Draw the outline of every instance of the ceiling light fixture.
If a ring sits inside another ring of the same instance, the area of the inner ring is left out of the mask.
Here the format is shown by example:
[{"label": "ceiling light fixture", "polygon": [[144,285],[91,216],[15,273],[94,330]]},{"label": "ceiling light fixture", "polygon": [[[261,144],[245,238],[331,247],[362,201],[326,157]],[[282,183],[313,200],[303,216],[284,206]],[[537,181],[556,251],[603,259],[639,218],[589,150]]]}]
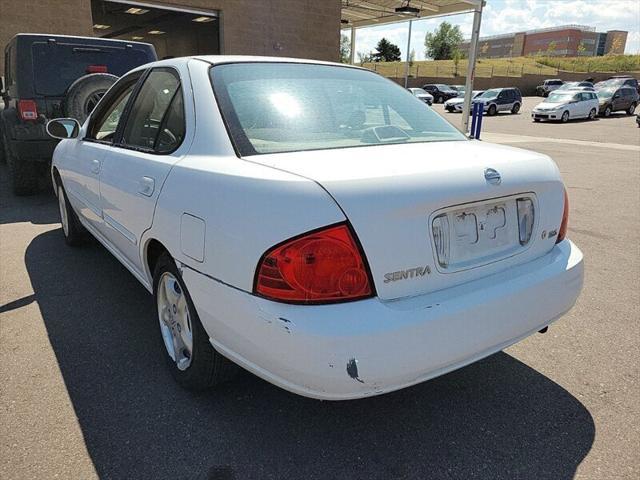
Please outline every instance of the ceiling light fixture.
[{"label": "ceiling light fixture", "polygon": [[101,30],[105,30],[111,28],[111,26],[110,25],[98,24],[94,24],[93,27],[94,29]]},{"label": "ceiling light fixture", "polygon": [[202,23],[206,23],[214,21],[215,19],[214,17],[202,16],[201,16],[193,19],[192,20],[193,22]]},{"label": "ceiling light fixture", "polygon": [[148,9],[138,8],[133,7],[126,10],[125,9],[125,13],[130,14],[136,15],[140,15],[148,13],[149,11]]},{"label": "ceiling light fixture", "polygon": [[153,35],[161,35],[166,33],[166,32],[158,30],[152,30],[147,32],[150,34]]},{"label": "ceiling light fixture", "polygon": [[412,7],[408,4],[410,4],[410,0],[406,0],[406,5],[403,5],[400,7],[395,8],[395,12],[401,14],[408,14],[417,15],[420,13],[420,9],[416,7]]},{"label": "ceiling light fixture", "polygon": [[131,39],[134,40],[140,40],[144,39],[144,36],[132,36]]}]

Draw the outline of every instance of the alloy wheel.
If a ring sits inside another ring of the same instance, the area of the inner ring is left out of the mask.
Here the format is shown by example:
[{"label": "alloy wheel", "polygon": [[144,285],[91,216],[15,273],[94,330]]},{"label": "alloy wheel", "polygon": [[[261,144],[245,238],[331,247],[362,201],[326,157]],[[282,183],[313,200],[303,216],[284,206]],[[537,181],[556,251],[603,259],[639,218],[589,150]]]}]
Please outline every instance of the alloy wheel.
[{"label": "alloy wheel", "polygon": [[157,302],[159,321],[163,340],[168,354],[175,363],[179,370],[186,370],[191,364],[193,348],[193,331],[186,296],[174,275],[169,272],[164,272],[159,280],[157,290]]},{"label": "alloy wheel", "polygon": [[60,186],[58,186],[58,201],[60,213],[61,223],[65,236],[69,236],[69,221],[67,211],[66,201],[63,188]]}]

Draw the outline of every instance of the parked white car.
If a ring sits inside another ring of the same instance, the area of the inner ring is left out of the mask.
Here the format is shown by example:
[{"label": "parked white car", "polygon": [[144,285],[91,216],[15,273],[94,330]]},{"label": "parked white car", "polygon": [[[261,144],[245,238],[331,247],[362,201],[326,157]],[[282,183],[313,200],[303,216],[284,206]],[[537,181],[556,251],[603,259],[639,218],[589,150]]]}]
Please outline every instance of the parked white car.
[{"label": "parked white car", "polygon": [[542,120],[558,120],[564,123],[572,119],[588,118],[592,120],[596,117],[599,107],[599,103],[597,95],[594,91],[572,90],[557,90],[549,95],[546,99],[535,107],[532,111],[532,118],[534,122],[538,122]]},{"label": "parked white car", "polygon": [[428,105],[432,105],[433,103],[434,97],[423,89],[421,88],[408,88],[408,89],[415,97],[428,104]]},{"label": "parked white car", "polygon": [[399,86],[368,70],[336,64],[278,58],[214,56],[165,60],[133,70],[110,88],[82,127],[69,118],[49,122],[48,132],[61,140],[55,151],[52,168],[65,241],[73,246],[83,240],[83,230],[90,232],[155,296],[160,334],[172,373],[181,385],[191,389],[207,388],[229,378],[235,363],[290,392],[322,399],[351,399],[384,393],[422,382],[490,355],[546,327],[572,308],[584,282],[582,252],[566,237],[569,207],[559,169],[549,157],[533,152],[470,140]]},{"label": "parked white car", "polygon": [[[464,103],[464,94],[463,96],[450,99],[445,102],[444,105],[445,110],[451,113],[455,112],[459,113],[462,112]],[[472,99],[478,97],[485,92],[482,90],[477,90],[472,92]]]}]

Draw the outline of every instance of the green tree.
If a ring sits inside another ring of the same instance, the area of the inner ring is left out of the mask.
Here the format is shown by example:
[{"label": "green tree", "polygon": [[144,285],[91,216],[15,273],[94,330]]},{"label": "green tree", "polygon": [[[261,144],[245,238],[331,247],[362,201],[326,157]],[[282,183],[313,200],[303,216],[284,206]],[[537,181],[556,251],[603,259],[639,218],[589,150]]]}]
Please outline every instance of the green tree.
[{"label": "green tree", "polygon": [[581,41],[577,47],[578,55],[583,55],[586,50],[586,46],[585,46],[583,41]]},{"label": "green tree", "polygon": [[463,37],[459,26],[454,26],[444,20],[435,31],[426,34],[424,43],[426,56],[435,60],[445,60],[452,59],[459,46],[463,42]]},{"label": "green tree", "polygon": [[553,41],[549,43],[547,49],[547,55],[551,56],[554,55],[557,46],[557,42]]},{"label": "green tree", "polygon": [[350,55],[351,49],[350,40],[348,36],[344,34],[341,34],[340,45],[340,63],[349,63],[350,59]]},{"label": "green tree", "polygon": [[416,50],[412,49],[409,56],[409,66],[412,68],[415,62],[415,51]]},{"label": "green tree", "polygon": [[459,49],[456,49],[453,54],[453,61],[455,69],[454,72],[454,76],[458,76],[459,61],[463,58],[463,56]]},{"label": "green tree", "polygon": [[400,50],[398,46],[390,42],[386,38],[382,38],[378,43],[376,47],[376,52],[373,53],[372,57],[372,61],[377,62],[385,61],[388,62],[400,61],[401,57]]}]

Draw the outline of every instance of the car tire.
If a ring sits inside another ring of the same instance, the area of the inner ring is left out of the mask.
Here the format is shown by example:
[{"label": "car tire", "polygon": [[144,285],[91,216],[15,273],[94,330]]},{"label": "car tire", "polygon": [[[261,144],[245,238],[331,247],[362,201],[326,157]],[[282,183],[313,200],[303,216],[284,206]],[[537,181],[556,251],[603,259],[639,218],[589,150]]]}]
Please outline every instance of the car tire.
[{"label": "car tire", "polygon": [[590,120],[595,120],[597,113],[595,108],[590,110],[588,118]]},{"label": "car tire", "polygon": [[436,98],[436,103],[444,103],[445,101],[444,97],[443,96],[439,96],[437,97]]},{"label": "car tire", "polygon": [[495,116],[497,113],[497,109],[496,105],[492,104],[493,105],[490,105],[487,111],[487,114],[490,116]]},{"label": "car tire", "polygon": [[85,241],[87,232],[80,222],[75,212],[71,206],[65,191],[62,185],[59,182],[56,187],[61,225],[65,243],[70,246],[77,246],[82,245]]},{"label": "car tire", "polygon": [[81,124],[84,122],[104,93],[118,80],[117,76],[105,73],[96,73],[84,76],[76,80],[68,89],[65,100],[65,114],[69,117],[76,119]]},{"label": "car tire", "polygon": [[36,162],[29,160],[19,160],[13,153],[9,143],[5,143],[5,155],[10,177],[12,191],[15,196],[26,196],[35,194],[38,190],[40,173]]},{"label": "car tire", "polygon": [[607,106],[604,111],[603,114],[604,117],[610,117],[610,116],[612,112],[612,108],[609,106]]},{"label": "car tire", "polygon": [[521,106],[519,103],[515,103],[511,110],[511,113],[514,114],[518,114],[519,111]]},{"label": "car tire", "polygon": [[153,284],[153,293],[156,300],[156,312],[160,326],[159,330],[163,353],[173,377],[183,388],[194,391],[202,391],[229,380],[237,373],[238,367],[215,350],[209,341],[209,337],[200,321],[189,294],[174,261],[167,252],[160,256],[154,269]]},{"label": "car tire", "polygon": [[636,103],[632,103],[628,109],[627,109],[626,113],[629,115],[633,115],[635,111],[636,107]]},{"label": "car tire", "polygon": [[540,119],[539,118],[535,118],[532,120],[536,123],[539,123],[540,121]]},{"label": "car tire", "polygon": [[563,123],[567,123],[569,119],[569,111],[564,111],[561,117],[561,122]]}]

